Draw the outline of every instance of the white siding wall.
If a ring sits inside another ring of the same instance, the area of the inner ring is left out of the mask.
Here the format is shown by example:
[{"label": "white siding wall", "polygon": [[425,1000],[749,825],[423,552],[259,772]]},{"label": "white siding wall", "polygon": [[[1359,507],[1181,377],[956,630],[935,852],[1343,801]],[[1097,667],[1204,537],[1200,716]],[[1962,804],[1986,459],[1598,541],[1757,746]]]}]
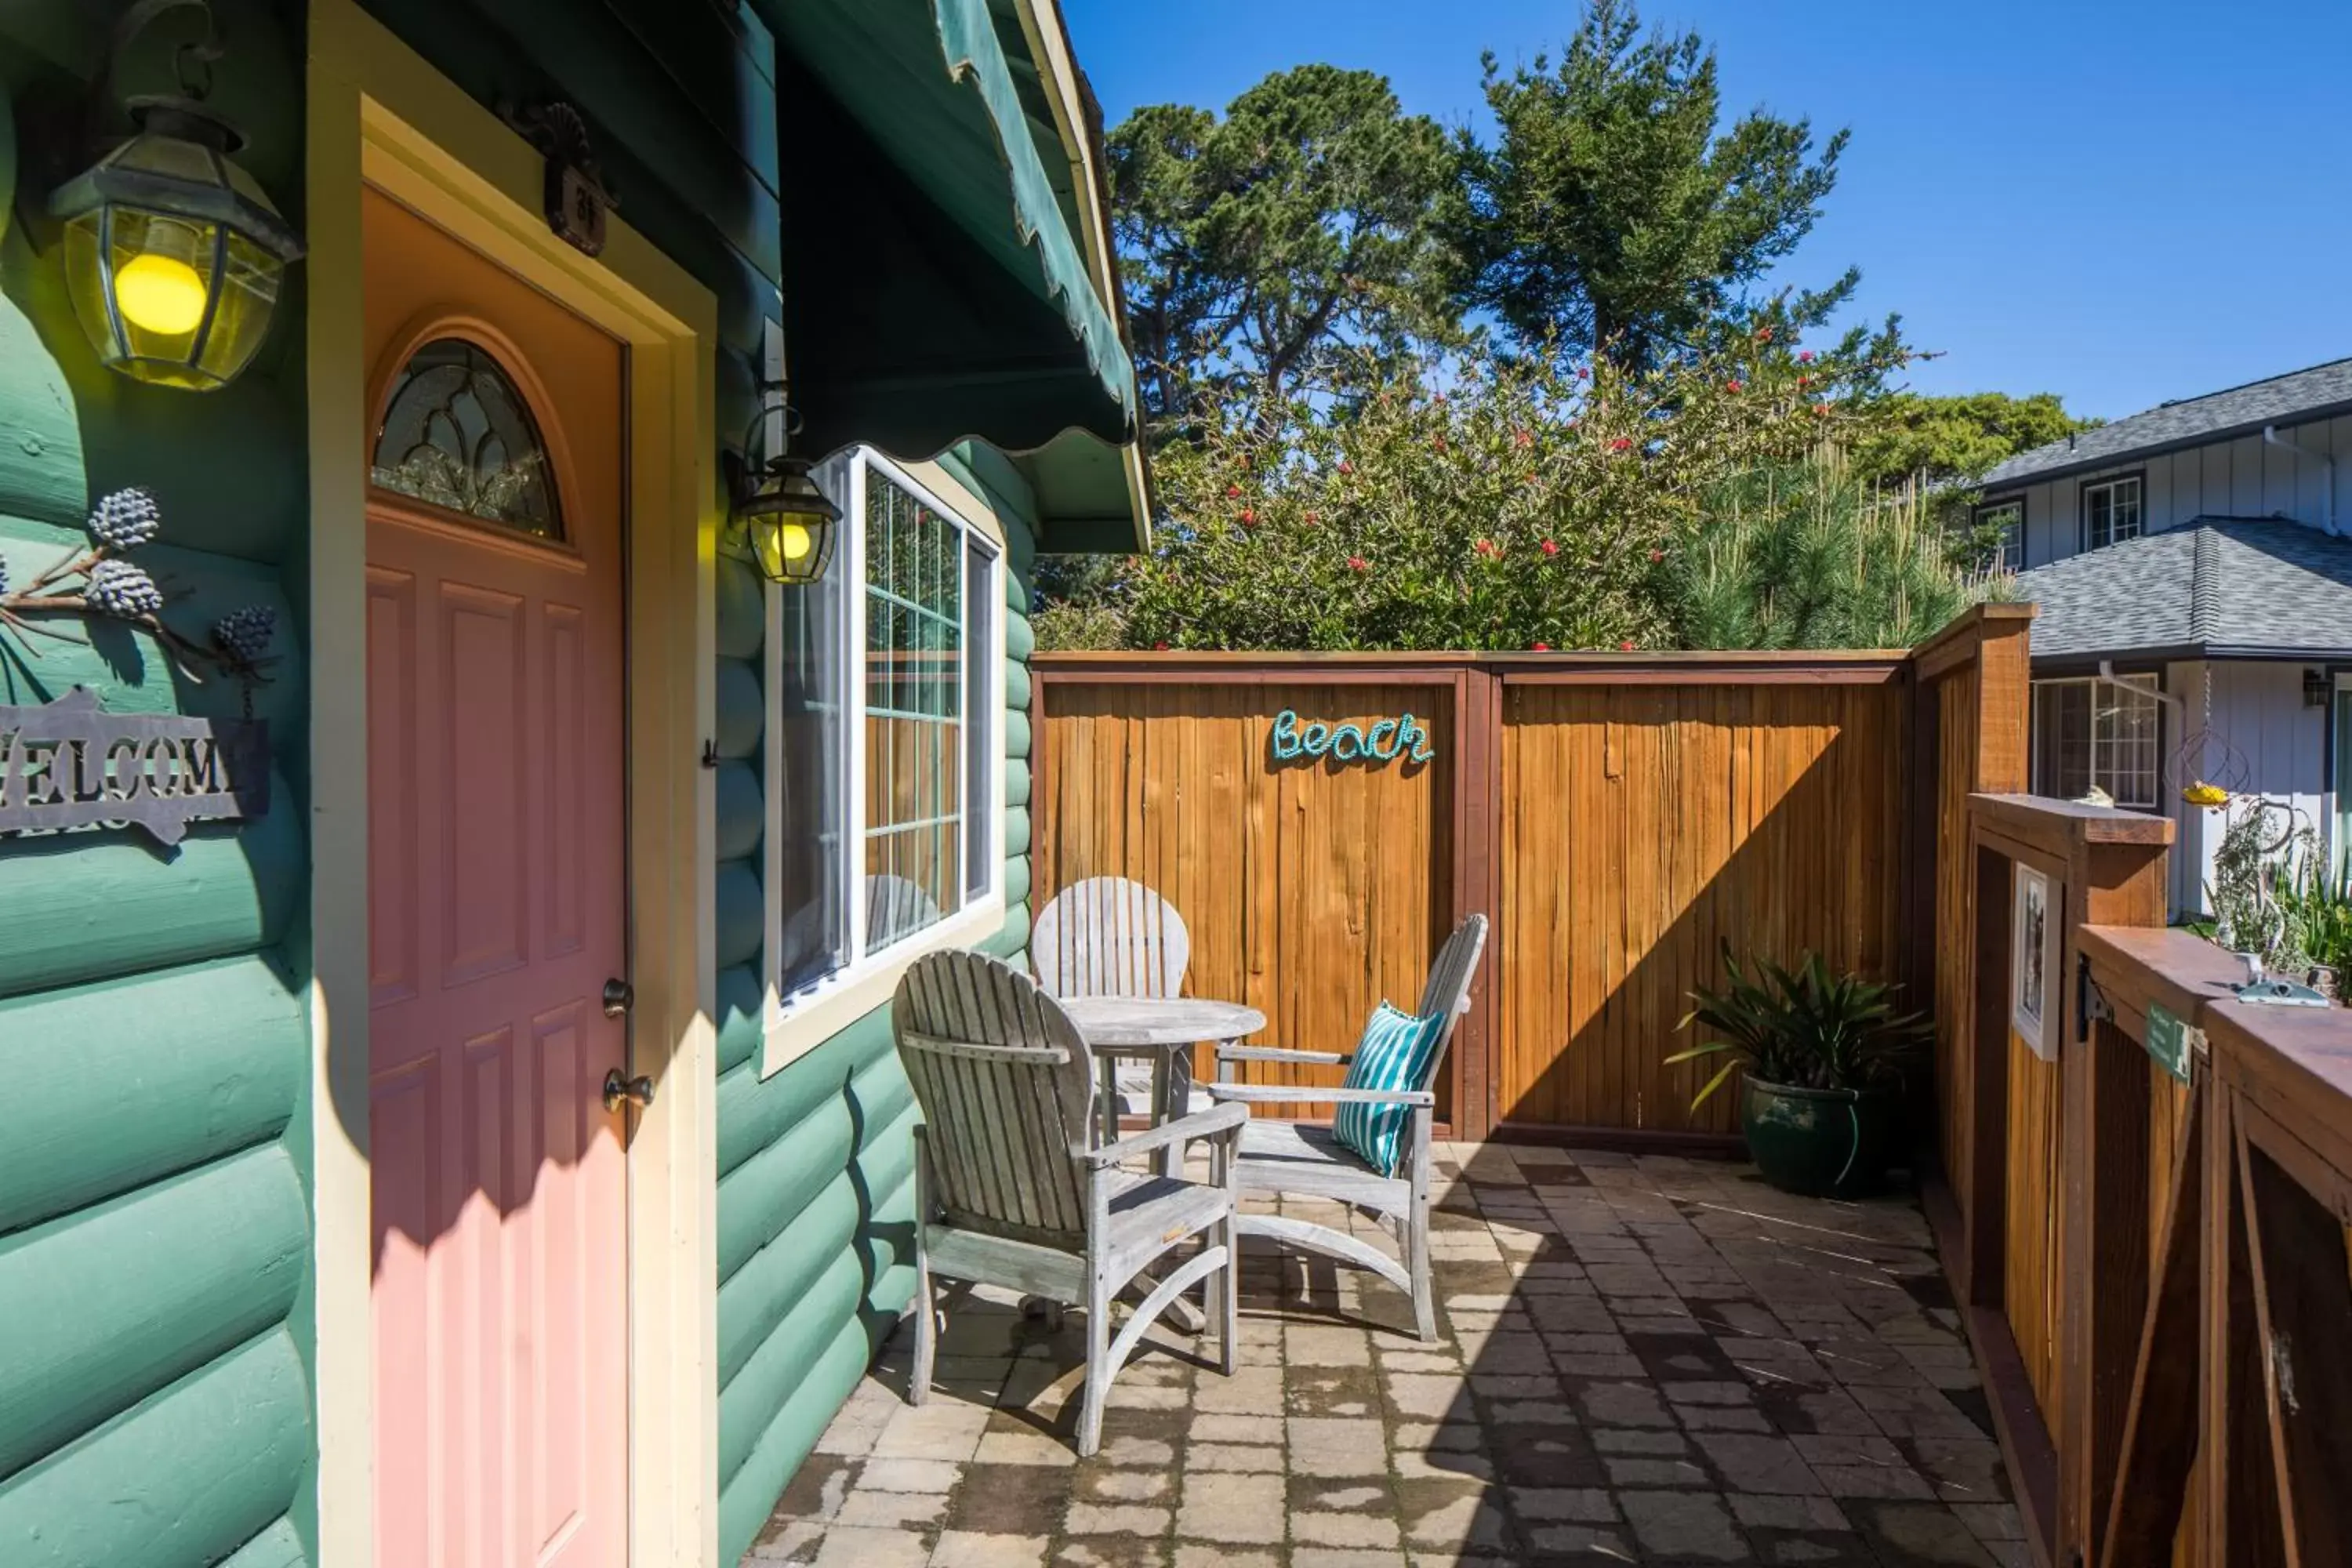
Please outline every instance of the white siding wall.
[{"label": "white siding wall", "polygon": [[[2294,802],[2323,838],[2328,836],[2334,800],[2327,789],[2326,710],[2303,705],[2302,665],[2292,662],[2217,661],[2212,666],[2211,726],[2216,741],[2202,769],[2193,757],[2181,756],[2180,772],[2187,776],[2223,768],[2223,742],[2243,758],[2244,790]],[[2210,880],[2224,814],[2220,809],[2198,808],[2179,800],[2178,790],[2194,778],[2184,776],[2167,779],[2178,836],[2172,861],[2172,898],[2176,914],[2206,912],[2205,888]],[[2185,736],[2193,736],[2203,725],[2202,662],[2179,662],[2167,667],[2164,685],[2184,706],[2168,714],[2167,757],[2178,756]]]},{"label": "white siding wall", "polygon": [[[2026,486],[2026,566],[2036,566],[2076,553],[2080,538],[2079,487],[2117,474],[2144,471],[2144,525],[2150,533],[2174,527],[2202,515],[2266,517],[2277,513],[2317,527],[2324,521],[2326,465],[2267,444],[2256,434],[2053,481]],[[2352,416],[2280,428],[2281,435],[2311,452],[2336,456],[2336,518],[2339,530],[2352,533]],[[2007,499],[2018,489],[1988,490],[1987,499]]]}]

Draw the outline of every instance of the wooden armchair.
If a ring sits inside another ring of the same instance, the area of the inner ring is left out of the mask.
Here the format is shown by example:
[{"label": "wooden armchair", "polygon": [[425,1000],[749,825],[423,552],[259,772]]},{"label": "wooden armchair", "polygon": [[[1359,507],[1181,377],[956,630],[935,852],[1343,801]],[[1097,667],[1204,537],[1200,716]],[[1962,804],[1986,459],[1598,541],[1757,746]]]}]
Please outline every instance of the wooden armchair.
[{"label": "wooden armchair", "polygon": [[[1240,1106],[1213,1108],[1113,1143],[1095,1137],[1090,1053],[1069,1017],[1027,977],[987,955],[946,951],[919,958],[903,978],[892,1003],[897,1046],[925,1118],[917,1131],[917,1335],[909,1398],[919,1405],[929,1394],[940,1325],[932,1277],[997,1285],[1086,1309],[1087,1368],[1076,1443],[1081,1456],[1097,1450],[1107,1387],[1153,1321],[1191,1286],[1207,1279],[1224,1373],[1233,1371],[1237,1313],[1234,1146],[1248,1113]],[[1211,1183],[1124,1171],[1123,1162],[1196,1139],[1211,1143]],[[1154,1282],[1114,1342],[1110,1336],[1110,1300],[1166,1253],[1203,1232],[1213,1232],[1203,1248]]]},{"label": "wooden armchair", "polygon": [[1345,1066],[1352,1053],[1238,1047],[1219,1053],[1219,1082],[1209,1087],[1210,1097],[1220,1105],[1246,1106],[1360,1102],[1409,1107],[1411,1121],[1401,1173],[1388,1175],[1337,1142],[1329,1129],[1278,1121],[1255,1121],[1243,1132],[1237,1171],[1241,1192],[1330,1199],[1375,1215],[1395,1234],[1406,1258],[1402,1265],[1367,1243],[1332,1227],[1279,1215],[1244,1214],[1236,1221],[1241,1234],[1263,1236],[1371,1270],[1410,1294],[1419,1338],[1430,1342],[1435,1333],[1429,1249],[1429,1173],[1435,1084],[1468,996],[1488,928],[1484,915],[1473,915],[1453,932],[1438,953],[1416,1011],[1422,1017],[1443,1016],[1440,1037],[1420,1083],[1402,1089],[1343,1089],[1327,1086],[1238,1084],[1230,1080],[1240,1062],[1261,1061]]},{"label": "wooden armchair", "polygon": [[[1126,878],[1094,876],[1060,889],[1035,915],[1030,943],[1031,971],[1043,989],[1055,997],[1087,996],[1171,998],[1181,995],[1189,961],[1189,931],[1179,911],[1152,887]],[[1166,1053],[1153,1053],[1147,1062],[1122,1066],[1102,1057],[1101,1070],[1107,1094],[1102,1110],[1114,1133],[1120,1109],[1140,1113],[1159,1101],[1158,1074],[1168,1070]],[[1195,1090],[1186,1110],[1207,1110],[1211,1103]]]}]

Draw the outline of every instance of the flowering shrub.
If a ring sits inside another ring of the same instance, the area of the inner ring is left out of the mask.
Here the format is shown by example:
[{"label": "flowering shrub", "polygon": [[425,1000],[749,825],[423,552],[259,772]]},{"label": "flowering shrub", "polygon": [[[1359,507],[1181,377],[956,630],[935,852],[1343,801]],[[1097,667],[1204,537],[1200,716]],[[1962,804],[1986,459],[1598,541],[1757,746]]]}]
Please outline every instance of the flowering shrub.
[{"label": "flowering shrub", "polygon": [[1663,369],[1631,374],[1604,358],[1572,367],[1549,355],[1407,364],[1348,403],[1305,394],[1280,410],[1237,416],[1159,453],[1154,468],[1162,508],[1151,553],[1125,562],[1084,605],[1051,605],[1036,617],[1041,647],[1100,647],[1110,637],[1135,648],[1513,649],[1667,646],[1675,630],[1658,578],[1704,520],[1710,499],[1735,475],[1796,460],[1858,414],[1853,394],[1886,370],[1865,351],[1812,356],[1801,390],[1794,353],[1766,331]]}]

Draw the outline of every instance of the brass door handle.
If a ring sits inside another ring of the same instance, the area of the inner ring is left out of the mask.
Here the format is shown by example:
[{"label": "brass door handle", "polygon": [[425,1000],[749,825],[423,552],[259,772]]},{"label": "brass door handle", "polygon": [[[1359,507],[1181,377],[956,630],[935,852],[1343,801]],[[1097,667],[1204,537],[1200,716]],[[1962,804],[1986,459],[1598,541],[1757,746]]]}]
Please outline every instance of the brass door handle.
[{"label": "brass door handle", "polygon": [[654,1096],[654,1082],[648,1076],[625,1077],[620,1068],[610,1068],[603,1083],[603,1102],[607,1113],[618,1111],[625,1101],[642,1109],[650,1105]]}]

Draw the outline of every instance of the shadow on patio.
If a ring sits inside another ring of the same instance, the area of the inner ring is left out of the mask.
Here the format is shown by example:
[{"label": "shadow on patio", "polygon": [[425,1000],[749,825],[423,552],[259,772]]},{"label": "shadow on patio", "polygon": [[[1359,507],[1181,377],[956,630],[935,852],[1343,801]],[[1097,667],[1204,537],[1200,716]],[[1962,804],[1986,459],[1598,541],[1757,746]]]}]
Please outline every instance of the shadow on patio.
[{"label": "shadow on patio", "polygon": [[[1788,1563],[1990,1566],[2028,1561],[1974,1370],[1916,1204],[1899,1196],[1861,1205],[1791,1198],[1768,1189],[1741,1164],[1490,1144],[1439,1149],[1439,1343],[1413,1341],[1405,1298],[1368,1277],[1246,1242],[1241,1366],[1228,1380],[1200,1362],[1196,1343],[1161,1333],[1113,1385],[1102,1453],[1079,1462],[1070,1442],[1083,1351],[1075,1320],[1057,1335],[1001,1299],[971,1300],[950,1312],[933,1402],[919,1411],[904,1403],[909,1337],[903,1331],[792,1484],[746,1563],[1347,1568],[1411,1563]],[[1284,1212],[1334,1223],[1332,1205],[1292,1203]]]}]

